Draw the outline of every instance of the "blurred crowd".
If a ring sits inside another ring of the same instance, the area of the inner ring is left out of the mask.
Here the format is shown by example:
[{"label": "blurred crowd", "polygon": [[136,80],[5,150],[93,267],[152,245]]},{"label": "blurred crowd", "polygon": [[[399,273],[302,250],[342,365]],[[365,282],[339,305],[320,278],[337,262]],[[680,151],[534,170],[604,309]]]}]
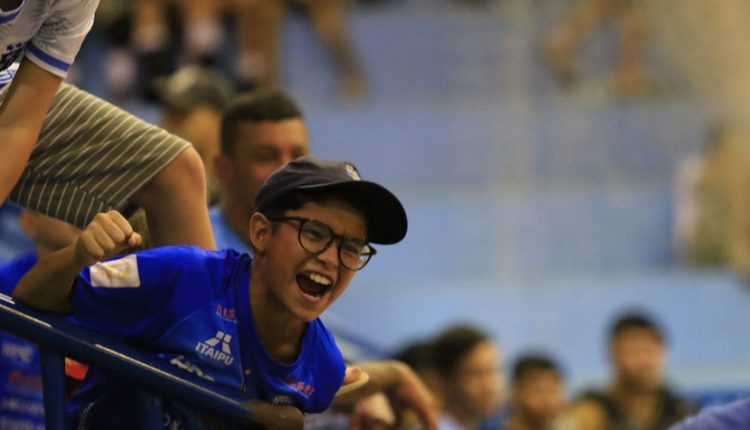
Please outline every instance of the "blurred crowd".
[{"label": "blurred crowd", "polygon": [[666,429],[694,412],[695,406],[673,390],[665,378],[668,345],[664,333],[651,316],[640,312],[627,312],[614,317],[605,342],[609,360],[610,375],[605,385],[587,388],[569,397],[563,365],[549,353],[534,351],[519,354],[512,362],[505,363],[501,346],[479,328],[465,325],[452,326],[428,339],[407,346],[395,357],[411,365],[434,392],[441,407],[441,429],[565,430],[632,429]]},{"label": "blurred crowd", "polygon": [[154,82],[181,67],[196,64],[210,67],[222,72],[241,89],[276,85],[282,72],[280,53],[285,17],[290,14],[300,15],[311,22],[312,31],[325,48],[338,75],[338,95],[345,100],[358,100],[366,94],[366,78],[346,24],[346,16],[350,0],[313,1],[309,0],[257,0],[249,1],[227,0],[218,1],[206,0],[139,0],[135,1],[103,0],[98,10],[95,32],[99,33],[107,46],[107,53],[103,64],[108,96],[116,100],[128,97],[135,90],[148,100],[155,97]]}]

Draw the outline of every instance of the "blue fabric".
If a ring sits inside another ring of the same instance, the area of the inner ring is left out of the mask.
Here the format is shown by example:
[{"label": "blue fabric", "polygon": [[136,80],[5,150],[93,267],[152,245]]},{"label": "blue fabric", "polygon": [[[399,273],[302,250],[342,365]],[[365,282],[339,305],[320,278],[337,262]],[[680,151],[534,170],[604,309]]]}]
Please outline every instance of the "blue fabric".
[{"label": "blue fabric", "polygon": [[[43,402],[41,380],[41,369],[38,348],[33,344],[0,331],[0,428],[25,429],[44,429]],[[0,266],[0,293],[10,295],[20,279],[31,267],[37,260],[36,255],[32,253],[18,258],[7,264]]]},{"label": "blue fabric", "polygon": [[240,237],[234,231],[225,218],[219,206],[214,206],[209,209],[209,216],[216,243],[218,249],[225,249],[227,248],[252,255],[252,248]]},{"label": "blue fabric", "polygon": [[697,415],[687,419],[675,425],[669,430],[729,430],[750,429],[750,398],[734,402],[724,406],[710,408],[706,409]]},{"label": "blue fabric", "polygon": [[23,254],[33,252],[34,248],[34,242],[27,234],[23,232],[18,222],[21,208],[14,204],[7,202],[0,206],[0,263],[6,263]]},{"label": "blue fabric", "polygon": [[41,60],[53,67],[65,72],[69,70],[71,65],[54,57],[47,53],[43,51],[35,45],[33,43],[29,43],[26,48],[31,53]]},{"label": "blue fabric", "polygon": [[[310,322],[302,341],[301,351],[296,361],[289,365],[278,363],[267,354],[257,336],[250,307],[249,292],[251,257],[232,250],[207,251],[194,247],[180,246],[154,249],[93,266],[82,271],[76,281],[72,297],[74,323],[97,330],[124,342],[138,345],[178,368],[217,383],[246,392],[247,396],[278,404],[293,404],[305,412],[320,412],[328,407],[343,379],[345,365],[332,336],[319,319]],[[82,389],[69,403],[69,413],[75,422],[80,414],[81,428],[138,429],[138,422],[132,412],[136,407],[134,391],[126,382],[93,368],[87,376]],[[186,414],[185,409],[167,402],[165,409],[169,420],[181,422],[181,429],[202,429],[200,414]]]},{"label": "blue fabric", "polygon": [[0,16],[0,23],[5,23],[11,21],[17,17],[20,12],[20,8],[19,8],[14,12],[4,16]]}]

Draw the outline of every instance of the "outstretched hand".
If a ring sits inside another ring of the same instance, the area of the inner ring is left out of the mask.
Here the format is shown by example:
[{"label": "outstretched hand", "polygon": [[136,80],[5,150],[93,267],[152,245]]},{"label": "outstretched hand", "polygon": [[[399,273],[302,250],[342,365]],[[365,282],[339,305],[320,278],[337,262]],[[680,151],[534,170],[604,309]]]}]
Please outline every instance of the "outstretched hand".
[{"label": "outstretched hand", "polygon": [[83,231],[75,244],[75,261],[83,266],[87,266],[114,256],[128,248],[140,245],[142,241],[141,235],[134,231],[132,227],[125,217],[116,210],[111,210],[104,213],[99,213],[95,217]]}]

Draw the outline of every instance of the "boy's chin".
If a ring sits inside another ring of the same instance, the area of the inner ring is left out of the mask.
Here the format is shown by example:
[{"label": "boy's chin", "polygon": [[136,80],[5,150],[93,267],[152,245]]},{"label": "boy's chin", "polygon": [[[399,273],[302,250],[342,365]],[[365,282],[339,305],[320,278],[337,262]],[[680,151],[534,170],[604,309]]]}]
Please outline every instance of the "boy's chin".
[{"label": "boy's chin", "polygon": [[309,322],[314,320],[320,316],[326,310],[328,306],[317,306],[314,308],[303,306],[298,305],[300,304],[294,304],[289,311],[297,318],[306,322]]}]

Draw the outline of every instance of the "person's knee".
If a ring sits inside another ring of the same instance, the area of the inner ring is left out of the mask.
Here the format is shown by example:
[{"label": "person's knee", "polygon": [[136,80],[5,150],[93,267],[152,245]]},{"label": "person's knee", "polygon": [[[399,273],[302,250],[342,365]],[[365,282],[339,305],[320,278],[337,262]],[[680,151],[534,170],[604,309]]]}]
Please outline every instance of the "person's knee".
[{"label": "person's knee", "polygon": [[162,204],[167,200],[190,198],[189,196],[205,196],[206,188],[206,181],[203,163],[195,148],[190,147],[183,151],[160,172],[154,178],[136,197],[137,202],[146,208]]}]

